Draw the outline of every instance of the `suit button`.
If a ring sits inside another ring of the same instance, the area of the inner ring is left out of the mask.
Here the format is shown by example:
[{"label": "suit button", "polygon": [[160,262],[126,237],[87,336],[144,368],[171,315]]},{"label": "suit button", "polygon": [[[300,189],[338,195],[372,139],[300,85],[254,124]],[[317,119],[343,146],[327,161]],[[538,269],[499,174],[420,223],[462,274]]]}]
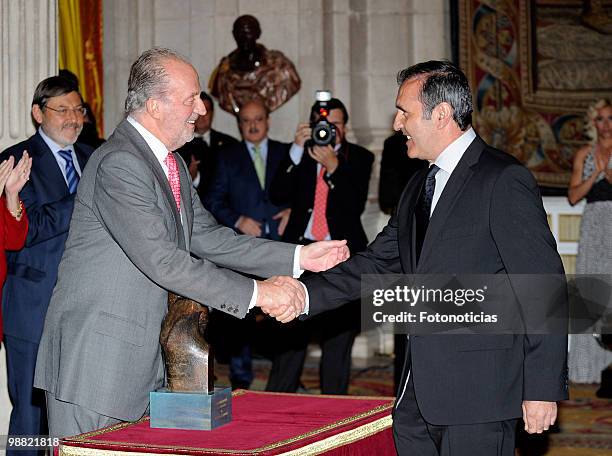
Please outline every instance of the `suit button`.
[{"label": "suit button", "polygon": [[304,239],[303,235],[302,237],[301,235],[298,239],[298,241],[303,241]]},{"label": "suit button", "polygon": [[312,213],[313,209],[314,208],[309,208],[307,212],[310,213]]}]

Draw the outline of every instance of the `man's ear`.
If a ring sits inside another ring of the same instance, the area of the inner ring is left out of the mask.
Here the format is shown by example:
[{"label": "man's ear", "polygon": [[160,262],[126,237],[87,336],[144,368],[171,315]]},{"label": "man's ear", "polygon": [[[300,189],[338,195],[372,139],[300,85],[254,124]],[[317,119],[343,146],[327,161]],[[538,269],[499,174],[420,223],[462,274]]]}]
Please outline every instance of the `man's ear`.
[{"label": "man's ear", "polygon": [[31,113],[33,118],[38,125],[42,124],[43,120],[43,115],[42,110],[38,104],[33,104],[35,105],[32,105]]},{"label": "man's ear", "polygon": [[453,121],[453,109],[448,102],[443,102],[436,106],[433,112],[432,117],[435,122],[438,129],[442,129],[446,127],[449,123]]},{"label": "man's ear", "polygon": [[155,119],[159,119],[161,114],[161,110],[160,101],[156,99],[150,98],[145,103],[146,110],[149,115]]}]

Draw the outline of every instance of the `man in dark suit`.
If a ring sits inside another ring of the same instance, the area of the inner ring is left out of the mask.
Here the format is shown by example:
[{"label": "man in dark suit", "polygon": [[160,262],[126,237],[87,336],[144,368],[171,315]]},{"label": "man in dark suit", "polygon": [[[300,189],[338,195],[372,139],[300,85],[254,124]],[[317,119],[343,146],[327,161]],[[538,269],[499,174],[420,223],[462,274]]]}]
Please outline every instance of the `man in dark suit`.
[{"label": "man in dark suit", "polygon": [[216,167],[217,157],[220,151],[225,148],[238,144],[237,140],[231,136],[218,131],[211,128],[214,115],[214,104],[212,98],[203,90],[200,94],[200,98],[204,104],[207,113],[198,117],[195,123],[194,139],[188,142],[176,151],[183,157],[189,168],[190,174],[193,180],[193,184],[201,198],[204,198],[211,184]]},{"label": "man in dark suit", "polygon": [[[287,154],[287,145],[268,138],[269,122],[269,114],[263,101],[254,100],[241,107],[237,117],[243,141],[228,148],[219,156],[216,171],[204,203],[219,222],[244,234],[276,240],[280,239],[290,212],[281,205],[276,205],[271,202],[269,196],[270,183]],[[222,340],[216,345],[230,356],[230,380],[234,388],[248,388],[253,380],[250,343],[253,335],[255,323],[254,316],[241,320],[225,317],[222,313],[215,312],[216,325],[224,328]],[[226,336],[231,333],[231,338]]]},{"label": "man in dark suit", "polygon": [[[403,273],[408,274],[506,274],[512,284],[514,274],[563,274],[563,268],[546,217],[537,185],[529,171],[512,156],[490,147],[479,138],[471,127],[471,93],[465,75],[450,62],[432,61],[412,66],[400,72],[394,128],[406,135],[409,157],[428,160],[432,165],[411,179],[390,222],[364,252],[355,255],[346,263],[325,274],[304,278],[309,294],[309,314],[314,315],[360,296],[361,274]],[[526,431],[541,433],[556,421],[557,401],[567,399],[566,336],[522,334],[506,335],[410,335],[402,380],[393,414],[394,437],[398,454],[439,455],[514,455],[515,429],[519,416],[524,418]]]},{"label": "man in dark suit", "polygon": [[35,91],[32,103],[32,115],[39,128],[33,136],[3,152],[2,157],[14,156],[17,161],[26,149],[33,160],[30,179],[20,194],[29,218],[29,227],[25,248],[20,251],[7,253],[8,274],[3,293],[3,307],[9,393],[13,406],[9,428],[9,435],[46,435],[45,398],[41,391],[33,391],[33,379],[37,353],[47,309],[57,277],[59,264],[67,237],[78,181],[93,148],[76,142],[82,129],[85,112],[82,99],[75,84],[67,79],[55,75],[40,82]]},{"label": "man in dark suit", "polygon": [[[328,111],[327,120],[334,126],[336,133],[335,145],[313,146],[309,140],[311,133],[310,124],[300,124],[287,161],[278,173],[271,190],[271,200],[278,204],[289,204],[292,213],[282,239],[288,242],[306,243],[326,239],[346,239],[350,250],[353,254],[366,248],[367,240],[360,218],[367,200],[369,181],[374,157],[372,153],[360,146],[346,141],[346,127],[349,116],[344,104],[335,97],[327,102]],[[350,374],[352,345],[359,328],[358,304],[350,303],[306,323],[296,322],[289,327],[279,329],[285,335],[277,346],[267,387],[268,391],[295,392],[298,388],[309,339],[313,332],[320,339],[322,352],[320,367],[320,381],[322,394],[347,394]],[[318,120],[319,112],[316,103],[311,110],[310,122]]]}]

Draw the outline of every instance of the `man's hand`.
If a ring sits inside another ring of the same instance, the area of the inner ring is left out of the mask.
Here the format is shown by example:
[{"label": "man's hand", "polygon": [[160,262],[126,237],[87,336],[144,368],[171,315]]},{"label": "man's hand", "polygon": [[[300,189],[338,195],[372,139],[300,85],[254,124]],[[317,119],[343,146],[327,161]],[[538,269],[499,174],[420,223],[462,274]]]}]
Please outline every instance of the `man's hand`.
[{"label": "man's hand", "polygon": [[278,232],[279,236],[282,236],[285,230],[289,220],[291,212],[291,208],[287,208],[278,212],[278,213],[273,216],[273,220],[277,220],[280,219],[279,225],[278,228]]},{"label": "man's hand", "polygon": [[305,143],[309,138],[310,140],[312,130],[308,123],[300,123],[297,128],[296,133],[294,140],[295,144],[303,148]]},{"label": "man's hand", "polygon": [[262,232],[261,228],[262,224],[259,222],[249,217],[243,215],[239,217],[239,218],[236,224],[236,228],[243,233],[257,237],[261,236]]},{"label": "man's hand", "polygon": [[525,431],[530,434],[541,433],[546,430],[555,423],[557,416],[557,406],[556,402],[540,401],[523,401],[522,405],[523,413],[523,418],[525,425]]},{"label": "man's hand", "polygon": [[311,157],[325,168],[328,174],[332,174],[337,169],[339,162],[334,150],[334,148],[330,145],[325,146],[315,146],[309,149],[308,152]]},{"label": "man's hand", "polygon": [[192,179],[193,181],[196,177],[198,172],[198,167],[201,161],[196,159],[195,155],[191,154],[191,160],[189,164],[189,172]]},{"label": "man's hand", "polygon": [[299,281],[287,276],[275,276],[263,281],[257,281],[257,298],[256,305],[260,307],[263,312],[275,318],[282,323],[286,323],[292,320],[301,314],[304,310],[306,297],[304,288]]},{"label": "man's hand", "polygon": [[300,268],[304,270],[315,272],[319,272],[327,270],[348,259],[350,255],[346,240],[332,240],[330,241],[321,241],[310,244],[301,248],[300,257]]}]

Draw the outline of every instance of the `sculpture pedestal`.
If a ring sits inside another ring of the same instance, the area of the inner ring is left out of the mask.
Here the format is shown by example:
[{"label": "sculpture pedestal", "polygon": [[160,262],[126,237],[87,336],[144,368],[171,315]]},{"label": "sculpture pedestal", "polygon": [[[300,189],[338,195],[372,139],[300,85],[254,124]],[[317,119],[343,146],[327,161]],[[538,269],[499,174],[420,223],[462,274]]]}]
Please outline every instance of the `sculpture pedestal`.
[{"label": "sculpture pedestal", "polygon": [[196,392],[172,392],[164,388],[150,393],[150,428],[164,428],[198,430],[210,430],[231,422],[232,414],[231,399],[233,394],[230,387],[224,388],[215,388],[212,394]]}]

